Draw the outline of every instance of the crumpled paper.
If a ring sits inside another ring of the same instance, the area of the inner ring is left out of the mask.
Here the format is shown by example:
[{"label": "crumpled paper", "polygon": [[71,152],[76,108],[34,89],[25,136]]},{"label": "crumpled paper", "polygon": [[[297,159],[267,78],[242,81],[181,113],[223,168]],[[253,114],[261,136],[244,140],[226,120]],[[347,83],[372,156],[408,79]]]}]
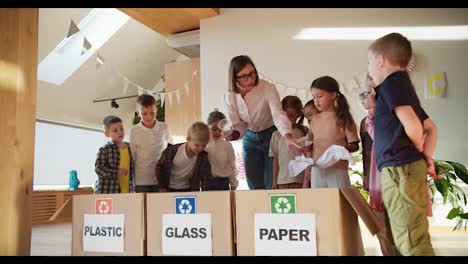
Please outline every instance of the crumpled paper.
[{"label": "crumpled paper", "polygon": [[289,172],[292,177],[296,177],[298,175],[307,168],[307,166],[315,164],[311,158],[307,158],[303,155],[299,155],[301,156],[296,156],[295,159],[290,161],[288,166]]},{"label": "crumpled paper", "polygon": [[354,161],[352,156],[348,150],[344,147],[339,145],[332,145],[325,151],[319,159],[315,163],[312,158],[307,158],[303,155],[298,156],[293,160],[290,161],[288,166],[289,172],[292,177],[296,177],[298,175],[303,171],[310,165],[314,165],[320,168],[327,168],[335,164],[341,160],[347,160],[350,164],[355,165],[355,161]]},{"label": "crumpled paper", "polygon": [[352,156],[348,150],[344,147],[339,145],[332,145],[327,149],[315,163],[315,166],[321,168],[327,168],[333,165],[339,161],[342,160],[347,160],[350,164],[355,165],[355,163]]}]

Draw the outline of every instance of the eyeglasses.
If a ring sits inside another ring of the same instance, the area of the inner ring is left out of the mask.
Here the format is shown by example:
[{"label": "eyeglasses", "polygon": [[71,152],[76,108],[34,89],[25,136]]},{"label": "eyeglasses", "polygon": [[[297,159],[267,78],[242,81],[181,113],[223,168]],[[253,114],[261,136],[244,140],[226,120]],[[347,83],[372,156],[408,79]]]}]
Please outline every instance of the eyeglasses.
[{"label": "eyeglasses", "polygon": [[241,81],[245,81],[244,82],[248,80],[250,77],[250,79],[254,79],[256,76],[256,75],[255,71],[251,71],[250,73],[239,76],[236,76],[237,79]]},{"label": "eyeglasses", "polygon": [[367,96],[371,94],[371,92],[369,91],[364,91],[360,93],[359,96],[361,100],[363,100],[367,98]]}]

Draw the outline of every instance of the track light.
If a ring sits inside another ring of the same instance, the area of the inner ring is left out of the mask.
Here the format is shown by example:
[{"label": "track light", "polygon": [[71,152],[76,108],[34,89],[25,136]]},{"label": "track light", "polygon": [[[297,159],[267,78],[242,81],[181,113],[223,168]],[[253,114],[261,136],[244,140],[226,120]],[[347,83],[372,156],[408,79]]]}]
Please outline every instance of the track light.
[{"label": "track light", "polygon": [[116,102],[114,98],[111,102],[111,107],[114,108],[119,108],[119,106]]}]

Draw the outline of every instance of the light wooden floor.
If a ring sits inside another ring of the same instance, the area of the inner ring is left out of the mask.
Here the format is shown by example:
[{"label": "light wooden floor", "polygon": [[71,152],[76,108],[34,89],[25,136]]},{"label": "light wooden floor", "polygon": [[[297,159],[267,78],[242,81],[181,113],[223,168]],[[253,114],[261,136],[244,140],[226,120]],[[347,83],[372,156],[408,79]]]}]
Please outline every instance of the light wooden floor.
[{"label": "light wooden floor", "polygon": [[[71,256],[71,236],[72,228],[71,223],[66,223],[64,224],[59,224],[38,226],[34,226],[32,230],[31,249],[31,256]],[[436,227],[431,229],[431,236],[433,245],[436,255],[447,256],[468,256],[468,232],[451,232],[451,228],[440,228]],[[373,256],[381,256],[380,248],[376,237],[372,237],[364,225],[361,222],[361,229],[366,255]]]},{"label": "light wooden floor", "polygon": [[33,226],[32,230],[31,245],[31,256],[71,256],[71,249],[72,227],[71,223],[65,223],[63,224],[57,224],[37,226]]}]

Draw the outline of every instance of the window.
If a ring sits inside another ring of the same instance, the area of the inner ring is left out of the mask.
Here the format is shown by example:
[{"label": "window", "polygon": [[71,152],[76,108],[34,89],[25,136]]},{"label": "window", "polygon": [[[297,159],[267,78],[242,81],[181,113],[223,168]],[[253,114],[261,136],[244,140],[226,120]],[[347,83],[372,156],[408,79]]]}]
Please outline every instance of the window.
[{"label": "window", "polygon": [[99,148],[107,142],[107,139],[102,131],[96,129],[82,128],[70,125],[66,125],[45,121],[36,121],[35,149],[34,164],[34,189],[64,189],[68,188],[69,172],[76,169],[80,183],[80,187],[89,186],[93,186],[97,176],[94,171],[94,165]]},{"label": "window", "polygon": [[[54,50],[47,55],[38,65],[38,80],[60,85],[64,82],[90,57],[115,33],[129,20],[128,16],[122,12],[114,8],[104,8],[102,9],[94,9],[78,24],[79,32],[61,41]],[[85,36],[91,45],[87,51],[82,54],[84,40]]]}]

